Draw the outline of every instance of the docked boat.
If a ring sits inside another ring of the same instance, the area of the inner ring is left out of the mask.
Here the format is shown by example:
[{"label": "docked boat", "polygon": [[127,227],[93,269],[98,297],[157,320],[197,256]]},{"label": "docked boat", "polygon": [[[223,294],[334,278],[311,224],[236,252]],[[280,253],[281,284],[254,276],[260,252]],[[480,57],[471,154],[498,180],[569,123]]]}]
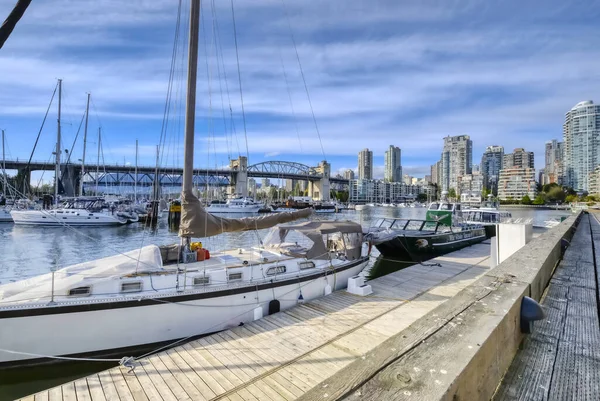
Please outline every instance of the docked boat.
[{"label": "docked boat", "polygon": [[13,221],[13,220],[9,210],[4,208],[0,208],[0,223],[14,222]]},{"label": "docked boat", "polygon": [[[238,249],[208,254],[202,247],[190,253],[177,246],[160,248],[153,245],[124,254],[75,265],[32,279],[0,286],[0,367],[11,367],[55,361],[41,356],[86,356],[90,357],[127,356],[134,352],[156,348],[183,338],[222,330],[294,306],[303,300],[310,300],[345,287],[349,278],[361,272],[369,261],[360,224],[350,222],[307,222],[274,227],[261,248]],[[264,217],[277,219],[289,212]]]},{"label": "docked boat", "polygon": [[509,211],[499,210],[499,203],[490,200],[482,203],[480,207],[466,209],[462,211],[462,220],[468,224],[481,224],[485,229],[487,238],[490,238],[496,235],[496,224],[508,222],[513,218]]},{"label": "docked boat", "polygon": [[212,201],[206,210],[210,213],[254,213],[258,213],[263,206],[261,203],[255,202],[252,198],[244,197],[238,197],[224,201]]},{"label": "docked boat", "polygon": [[419,262],[439,256],[480,242],[486,239],[485,230],[481,225],[464,225],[452,226],[446,225],[440,221],[436,221],[405,219],[380,219],[369,230],[369,238],[383,256]]},{"label": "docked boat", "polygon": [[68,201],[60,208],[48,210],[19,210],[13,209],[10,213],[16,225],[71,226],[104,226],[121,225],[138,221],[138,217],[136,213],[127,211],[111,210],[106,205],[103,198],[99,197],[80,197]]}]

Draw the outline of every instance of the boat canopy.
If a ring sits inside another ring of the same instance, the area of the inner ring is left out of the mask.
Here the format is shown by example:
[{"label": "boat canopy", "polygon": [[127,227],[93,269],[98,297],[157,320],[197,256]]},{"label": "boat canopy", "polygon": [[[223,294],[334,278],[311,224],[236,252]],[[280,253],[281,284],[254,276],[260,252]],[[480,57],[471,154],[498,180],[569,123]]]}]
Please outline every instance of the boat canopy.
[{"label": "boat canopy", "polygon": [[234,218],[226,218],[213,215],[207,212],[202,206],[198,198],[190,191],[183,191],[181,199],[181,218],[179,234],[182,237],[191,237],[202,238],[214,236],[222,233],[239,231],[256,230],[268,228],[295,220],[308,217],[313,213],[312,209],[303,209],[291,212],[281,212],[258,217]]},{"label": "boat canopy", "polygon": [[[352,260],[360,256],[360,251],[362,244],[363,230],[361,225],[357,223],[349,221],[311,221],[303,223],[286,225],[281,225],[274,229],[265,240],[265,244],[269,247],[276,248],[281,250],[285,249],[283,252],[292,256],[310,259],[330,259],[329,252],[334,251],[340,252],[345,254],[347,258]],[[297,241],[294,248],[288,245],[294,240],[290,238],[292,233],[298,233],[312,241],[307,246],[299,245]]]}]

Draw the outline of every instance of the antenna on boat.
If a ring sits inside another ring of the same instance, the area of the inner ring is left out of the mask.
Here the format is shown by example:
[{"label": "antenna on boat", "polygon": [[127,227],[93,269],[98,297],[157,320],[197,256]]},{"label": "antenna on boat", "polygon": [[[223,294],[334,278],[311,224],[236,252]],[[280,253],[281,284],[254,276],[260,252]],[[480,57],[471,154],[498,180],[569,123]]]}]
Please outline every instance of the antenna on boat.
[{"label": "antenna on boat", "polygon": [[58,206],[59,180],[60,174],[61,152],[61,111],[62,89],[62,79],[58,79],[58,107],[57,130],[56,157],[55,176],[55,198],[54,200],[55,206]]},{"label": "antenna on boat", "polygon": [[85,171],[85,161],[86,151],[87,139],[88,121],[89,111],[90,97],[90,93],[88,93],[87,96],[86,113],[84,130],[83,149],[83,153],[81,167],[81,175],[79,193],[80,196],[83,196],[83,186]]}]

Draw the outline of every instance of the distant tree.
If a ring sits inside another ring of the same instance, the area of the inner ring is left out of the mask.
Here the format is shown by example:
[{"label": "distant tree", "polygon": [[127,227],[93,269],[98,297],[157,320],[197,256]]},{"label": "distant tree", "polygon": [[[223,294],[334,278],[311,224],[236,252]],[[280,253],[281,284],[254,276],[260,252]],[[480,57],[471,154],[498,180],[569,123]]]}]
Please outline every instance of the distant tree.
[{"label": "distant tree", "polygon": [[548,192],[546,193],[546,197],[549,201],[558,202],[562,202],[566,199],[566,194],[560,186],[555,186],[550,188]]},{"label": "distant tree", "polygon": [[427,194],[423,193],[419,193],[421,194],[418,194],[416,200],[420,202],[426,202],[428,197]]},{"label": "distant tree", "polygon": [[556,183],[550,183],[542,186],[542,192],[547,193],[553,188],[560,188],[560,186]]},{"label": "distant tree", "polygon": [[540,193],[535,199],[533,202],[533,205],[543,205],[545,204],[545,200],[543,196]]},{"label": "distant tree", "polygon": [[457,193],[456,195],[456,190],[454,188],[450,188],[448,192],[448,196],[451,200],[456,199]]},{"label": "distant tree", "polygon": [[569,203],[578,201],[578,199],[577,195],[575,195],[569,194],[571,195],[567,195],[565,199],[566,202]]},{"label": "distant tree", "polygon": [[488,195],[492,194],[491,193],[491,190],[486,188],[485,187],[482,191],[482,197],[483,199],[487,199]]},{"label": "distant tree", "polygon": [[520,203],[524,205],[531,205],[532,203],[532,201],[528,195],[524,195],[526,196],[523,196]]}]

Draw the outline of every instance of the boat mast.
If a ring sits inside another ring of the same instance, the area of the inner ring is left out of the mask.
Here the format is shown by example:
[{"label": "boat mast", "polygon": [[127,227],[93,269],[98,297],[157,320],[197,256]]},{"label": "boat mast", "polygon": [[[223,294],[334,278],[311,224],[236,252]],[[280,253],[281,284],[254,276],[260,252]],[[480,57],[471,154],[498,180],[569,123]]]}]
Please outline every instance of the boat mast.
[{"label": "boat mast", "polygon": [[98,130],[98,144],[97,163],[96,173],[95,188],[96,196],[98,196],[98,192],[99,174],[99,164],[100,160],[101,144],[101,127],[99,127]]},{"label": "boat mast", "polygon": [[158,201],[159,199],[159,185],[160,181],[159,176],[159,145],[156,145],[156,160],[155,171],[154,184],[154,188],[153,201]]},{"label": "boat mast", "polygon": [[58,107],[57,130],[56,157],[55,176],[55,197],[54,195],[55,206],[58,206],[59,179],[60,175],[61,151],[61,108],[62,86],[62,79],[58,79]]},{"label": "boat mast", "polygon": [[182,192],[187,193],[192,193],[193,183],[194,136],[195,124],[196,89],[197,77],[198,42],[199,38],[200,8],[200,0],[191,0],[189,41],[188,58],[188,68],[187,85],[186,108],[184,154],[183,183]]},{"label": "boat mast", "polygon": [[137,189],[138,169],[138,141],[136,138],[135,158],[135,165],[134,184],[134,203],[137,203]]},{"label": "boat mast", "polygon": [[88,123],[89,109],[90,97],[90,93],[87,94],[86,115],[84,131],[83,148],[83,153],[81,167],[81,176],[80,181],[79,196],[83,196],[83,187],[85,171],[85,161],[86,151],[87,137]]},{"label": "boat mast", "polygon": [[6,196],[6,190],[7,184],[5,164],[5,131],[3,128],[2,133],[2,183],[3,195]]}]

